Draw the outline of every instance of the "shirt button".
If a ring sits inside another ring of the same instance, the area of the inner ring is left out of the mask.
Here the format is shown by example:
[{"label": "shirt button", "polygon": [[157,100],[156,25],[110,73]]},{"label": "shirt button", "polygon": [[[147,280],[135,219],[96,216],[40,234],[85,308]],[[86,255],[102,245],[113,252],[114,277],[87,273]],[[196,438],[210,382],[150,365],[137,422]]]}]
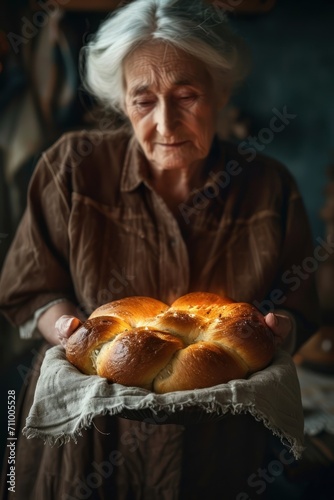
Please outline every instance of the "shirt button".
[{"label": "shirt button", "polygon": [[170,238],[169,241],[170,246],[174,247],[176,244],[176,239],[174,238]]}]

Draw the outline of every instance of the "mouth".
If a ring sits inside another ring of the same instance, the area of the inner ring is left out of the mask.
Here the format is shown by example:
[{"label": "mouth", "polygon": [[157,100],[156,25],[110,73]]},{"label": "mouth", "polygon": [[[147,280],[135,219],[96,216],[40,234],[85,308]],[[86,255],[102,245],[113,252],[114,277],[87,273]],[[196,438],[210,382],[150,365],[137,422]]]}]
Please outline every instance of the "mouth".
[{"label": "mouth", "polygon": [[176,142],[168,144],[169,143],[158,143],[156,144],[162,147],[169,148],[175,148],[180,147],[187,143],[189,141],[183,141],[181,142]]}]

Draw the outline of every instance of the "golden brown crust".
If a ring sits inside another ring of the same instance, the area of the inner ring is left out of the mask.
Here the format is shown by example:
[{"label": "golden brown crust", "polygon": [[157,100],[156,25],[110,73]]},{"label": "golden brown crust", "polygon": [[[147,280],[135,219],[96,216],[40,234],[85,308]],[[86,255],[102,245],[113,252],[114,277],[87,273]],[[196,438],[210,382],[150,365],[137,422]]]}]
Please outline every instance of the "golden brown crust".
[{"label": "golden brown crust", "polygon": [[90,317],[70,338],[66,347],[67,359],[84,373],[97,374],[113,382],[129,386],[142,387],[159,393],[207,387],[246,377],[253,372],[263,369],[271,362],[274,351],[273,333],[266,325],[263,315],[251,304],[235,302],[227,297],[201,292],[194,292],[179,298],[169,307],[164,303],[148,297],[130,297],[105,304],[93,312]]},{"label": "golden brown crust", "polygon": [[141,326],[145,326],[150,319],[155,317],[168,309],[168,306],[162,302],[149,297],[133,296],[135,297],[128,297],[111,302],[103,305],[98,308],[91,314],[89,318],[93,318],[99,316],[108,316],[120,318],[128,323],[133,329]]},{"label": "golden brown crust", "polygon": [[243,378],[247,375],[248,371],[247,367],[243,365],[242,360],[236,360],[232,363],[233,357],[229,352],[219,345],[209,342],[202,341],[191,345],[184,349],[178,351],[175,355],[172,362],[160,372],[154,381],[154,391],[158,393],[162,393],[174,391],[176,386],[178,390],[190,390],[196,388],[203,388],[225,383],[233,379]]},{"label": "golden brown crust", "polygon": [[96,369],[94,360],[104,343],[112,341],[118,334],[125,332],[131,329],[127,323],[120,319],[106,316],[100,316],[88,320],[73,333],[68,340],[66,346],[66,355],[68,360],[75,366],[84,373],[91,374],[96,374]]},{"label": "golden brown crust", "polygon": [[184,347],[182,341],[171,335],[150,329],[139,328],[119,335],[114,341],[104,345],[98,358],[97,365],[97,374],[113,382],[128,386],[136,386],[152,390],[152,384],[155,378],[160,371],[162,366],[166,366],[176,352]]}]

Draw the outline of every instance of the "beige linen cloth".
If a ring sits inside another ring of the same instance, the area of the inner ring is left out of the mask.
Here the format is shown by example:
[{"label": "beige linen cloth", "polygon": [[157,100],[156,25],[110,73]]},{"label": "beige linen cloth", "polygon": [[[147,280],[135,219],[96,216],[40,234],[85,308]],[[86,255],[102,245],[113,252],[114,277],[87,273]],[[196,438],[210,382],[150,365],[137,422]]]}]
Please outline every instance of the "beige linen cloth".
[{"label": "beige linen cloth", "polygon": [[[157,423],[164,423],[162,415],[174,417],[181,411],[194,407],[200,408],[203,415],[207,415],[211,418],[222,418],[228,412],[235,414],[248,412],[257,420],[261,422],[288,447],[297,460],[302,455],[304,435],[303,429],[304,425],[299,383],[294,364],[290,355],[282,350],[277,352],[271,365],[262,371],[255,373],[245,380],[240,379],[209,388],[160,394],[156,394],[143,389],[113,384],[98,376],[88,376],[81,373],[66,360],[64,349],[59,345],[48,350],[42,365],[40,377],[37,384],[34,401],[22,432],[28,438],[41,438],[48,444],[62,444],[72,439],[77,442],[82,430],[93,425],[94,417],[105,414],[120,415],[124,410],[138,412],[145,415],[145,411],[150,410],[152,415],[157,415]],[[145,420],[153,424],[154,419]]]}]

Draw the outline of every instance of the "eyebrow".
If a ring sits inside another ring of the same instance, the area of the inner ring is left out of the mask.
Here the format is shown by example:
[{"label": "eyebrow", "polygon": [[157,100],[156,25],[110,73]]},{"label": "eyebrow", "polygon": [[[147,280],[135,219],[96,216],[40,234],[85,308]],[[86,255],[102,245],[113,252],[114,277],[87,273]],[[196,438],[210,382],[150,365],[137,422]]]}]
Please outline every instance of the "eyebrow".
[{"label": "eyebrow", "polygon": [[131,97],[135,97],[134,96],[140,95],[148,91],[149,87],[149,85],[140,85],[136,86],[132,89],[131,89],[130,93]]},{"label": "eyebrow", "polygon": [[[145,93],[149,90],[150,86],[151,85],[147,84],[145,85],[138,85],[133,88],[130,92],[130,96],[133,97],[144,94]],[[173,83],[174,86],[194,86],[193,82],[187,79],[181,79],[183,80],[178,80]]]},{"label": "eyebrow", "polygon": [[186,79],[182,79],[184,80],[179,80],[175,82],[174,81],[174,85],[179,86],[194,86],[194,82],[190,80]]}]

